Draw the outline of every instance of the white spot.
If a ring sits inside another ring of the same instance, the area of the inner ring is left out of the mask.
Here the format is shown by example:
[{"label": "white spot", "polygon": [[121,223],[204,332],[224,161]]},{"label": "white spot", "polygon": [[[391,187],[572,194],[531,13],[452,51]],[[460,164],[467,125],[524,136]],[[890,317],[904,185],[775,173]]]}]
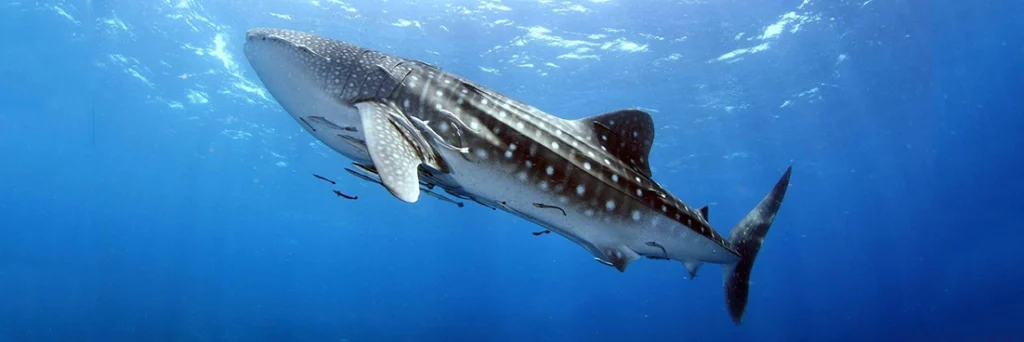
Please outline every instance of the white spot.
[{"label": "white spot", "polygon": [[504,155],[506,159],[510,159],[514,156],[513,155],[512,151],[505,151]]},{"label": "white spot", "polygon": [[443,96],[443,92],[440,90],[438,90],[435,92],[436,96],[441,97]]},{"label": "white spot", "polygon": [[588,151],[587,153],[589,157],[594,158],[595,156],[595,155],[592,151]]},{"label": "white spot", "polygon": [[547,181],[543,181],[539,183],[539,186],[541,190],[547,191],[549,187],[549,185]]},{"label": "white spot", "polygon": [[604,161],[606,165],[610,165],[611,164],[609,159],[604,159]]},{"label": "white spot", "polygon": [[576,187],[576,192],[579,196],[583,196],[586,190],[584,185],[581,184]]},{"label": "white spot", "polygon": [[472,121],[471,121],[469,125],[471,129],[472,130],[477,131],[479,127],[479,125],[478,121],[474,120]]},{"label": "white spot", "polygon": [[588,209],[584,211],[584,214],[589,217],[593,216],[594,215],[594,211],[592,209]]},{"label": "white spot", "polygon": [[410,104],[410,103],[409,99],[405,99],[403,102],[403,107],[407,109],[409,108]]},{"label": "white spot", "polygon": [[619,178],[617,174],[613,174],[611,177],[612,181],[617,183],[619,182]]},{"label": "white spot", "polygon": [[528,160],[525,162],[525,166],[528,168],[532,168],[533,164],[533,162]]},{"label": "white spot", "polygon": [[641,196],[642,198],[643,194],[643,190],[641,189],[637,189],[636,192],[637,196]]},{"label": "white spot", "polygon": [[632,219],[635,221],[639,221],[641,217],[640,211],[638,210],[633,210],[631,214]]},{"label": "white spot", "polygon": [[641,178],[639,177],[635,177],[636,182],[640,183],[641,182],[642,182]]},{"label": "white spot", "polygon": [[590,170],[591,168],[591,164],[588,162],[584,162],[584,164],[583,165],[586,170]]},{"label": "white spot", "polygon": [[517,148],[517,144],[516,146],[513,142],[513,144],[509,144],[508,150],[509,149],[511,151],[515,151]]},{"label": "white spot", "polygon": [[616,208],[616,204],[614,200],[608,200],[605,205],[606,209],[609,211],[611,211],[615,209]]},{"label": "white spot", "polygon": [[551,147],[553,148],[551,149],[557,150],[559,149],[559,145],[558,142],[552,142]]},{"label": "white spot", "polygon": [[487,151],[483,149],[476,149],[475,153],[479,158],[483,159],[487,159],[488,155]]},{"label": "white spot", "polygon": [[488,105],[488,101],[487,99],[483,99],[481,102],[481,105],[485,105],[484,106]]},{"label": "white spot", "polygon": [[441,104],[436,104],[435,107],[435,109],[439,111],[443,110],[443,108]]},{"label": "white spot", "polygon": [[516,123],[517,128],[521,130],[522,129],[524,129],[524,123],[520,121]]},{"label": "white spot", "polygon": [[667,213],[668,210],[667,206],[663,205],[662,206],[662,211]]},{"label": "white spot", "polygon": [[527,179],[527,173],[524,171],[522,171],[517,174],[517,178],[521,181],[526,181]]}]

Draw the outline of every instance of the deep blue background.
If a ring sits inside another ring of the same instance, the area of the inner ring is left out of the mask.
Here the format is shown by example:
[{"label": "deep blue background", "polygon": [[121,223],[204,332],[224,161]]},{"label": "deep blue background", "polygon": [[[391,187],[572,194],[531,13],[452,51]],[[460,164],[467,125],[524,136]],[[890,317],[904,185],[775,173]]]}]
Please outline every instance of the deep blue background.
[{"label": "deep blue background", "polygon": [[[304,2],[197,2],[53,1],[0,3],[0,29],[5,33],[0,62],[0,341],[78,340],[273,341],[463,340],[550,341],[586,340],[931,341],[1024,340],[1018,327],[1023,300],[1020,152],[1024,122],[1021,101],[1024,6],[1019,2],[827,1],[725,1],[713,4],[668,4],[662,1],[579,2],[594,11],[568,14],[529,1],[506,2],[511,11],[479,9],[482,2],[462,1],[469,14],[440,4],[349,4],[357,13],[322,0],[319,8]],[[706,266],[692,282],[678,263],[638,261],[624,275],[595,262],[583,249],[557,236],[533,237],[531,223],[472,205],[462,209],[427,198],[416,205],[402,204],[381,188],[344,175],[345,160],[319,145],[272,102],[233,86],[239,78],[258,82],[240,53],[244,31],[255,25],[309,30],[435,64],[563,117],[574,118],[632,106],[650,107],[659,131],[651,157],[656,179],[691,205],[711,204],[711,223],[723,232],[751,208],[790,163],[794,166],[792,185],[755,268],[745,324],[733,327],[724,309],[719,268]],[[597,32],[641,42],[644,33],[664,37],[638,53],[595,48],[601,59],[558,59],[568,51],[536,40],[519,47],[509,43],[537,24],[569,40]],[[726,52],[759,44],[734,35],[757,36],[788,11],[819,17],[796,32],[786,31],[768,49],[727,63],[714,61]],[[339,178],[338,189],[361,196],[359,201],[340,201],[312,172]],[[234,67],[210,56],[220,33]],[[190,90],[204,92],[208,102],[189,102]],[[399,18],[418,21],[422,27],[392,25]],[[516,68],[525,55],[537,68]],[[107,21],[115,16],[127,25],[121,30]],[[511,19],[512,26],[487,25],[499,19]],[[267,12],[290,14],[293,20],[280,20]],[[795,96],[817,86],[817,96]],[[238,130],[251,136],[232,140]],[[132,68],[151,84],[131,75]]]}]

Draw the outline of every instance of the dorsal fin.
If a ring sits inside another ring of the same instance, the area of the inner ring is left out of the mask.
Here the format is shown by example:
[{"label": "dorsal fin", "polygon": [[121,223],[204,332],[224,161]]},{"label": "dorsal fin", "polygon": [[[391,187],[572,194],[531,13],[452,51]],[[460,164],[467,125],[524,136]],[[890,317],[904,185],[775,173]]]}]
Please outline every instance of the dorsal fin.
[{"label": "dorsal fin", "polygon": [[701,208],[700,211],[705,221],[709,220],[708,216],[709,212],[709,210],[708,206],[705,206]]},{"label": "dorsal fin", "polygon": [[647,177],[652,177],[648,159],[649,153],[653,144],[654,134],[654,128],[653,121],[648,113],[634,109],[625,109],[589,117],[577,120],[585,124],[584,127],[592,127],[597,144],[604,147],[608,152]]}]

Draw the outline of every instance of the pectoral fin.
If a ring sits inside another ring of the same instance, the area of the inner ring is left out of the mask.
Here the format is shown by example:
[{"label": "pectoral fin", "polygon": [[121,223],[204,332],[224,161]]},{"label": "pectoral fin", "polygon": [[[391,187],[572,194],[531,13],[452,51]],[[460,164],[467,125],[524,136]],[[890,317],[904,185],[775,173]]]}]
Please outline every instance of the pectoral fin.
[{"label": "pectoral fin", "polygon": [[628,247],[623,245],[606,248],[601,248],[603,255],[594,258],[599,262],[615,268],[620,272],[624,272],[629,263],[641,258],[640,255]]},{"label": "pectoral fin", "polygon": [[689,274],[689,277],[691,280],[696,278],[698,270],[703,264],[702,262],[696,261],[685,261],[683,262]]},{"label": "pectoral fin", "polygon": [[360,102],[355,105],[360,114],[368,151],[378,174],[385,188],[396,197],[404,202],[413,203],[417,201],[420,194],[418,175],[418,166],[423,162],[412,144],[392,121],[390,111],[395,111],[394,107],[376,102]]}]

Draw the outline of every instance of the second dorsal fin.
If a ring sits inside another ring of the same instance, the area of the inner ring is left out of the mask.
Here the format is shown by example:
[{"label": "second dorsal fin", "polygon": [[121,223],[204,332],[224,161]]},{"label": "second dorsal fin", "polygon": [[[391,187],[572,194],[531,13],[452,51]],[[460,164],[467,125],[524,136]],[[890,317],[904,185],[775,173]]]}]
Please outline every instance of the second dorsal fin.
[{"label": "second dorsal fin", "polygon": [[591,127],[596,143],[625,163],[646,176],[651,178],[651,172],[648,159],[650,150],[653,144],[654,134],[654,128],[653,121],[648,113],[635,109],[625,109],[584,118],[577,120],[583,123],[583,127]]}]

